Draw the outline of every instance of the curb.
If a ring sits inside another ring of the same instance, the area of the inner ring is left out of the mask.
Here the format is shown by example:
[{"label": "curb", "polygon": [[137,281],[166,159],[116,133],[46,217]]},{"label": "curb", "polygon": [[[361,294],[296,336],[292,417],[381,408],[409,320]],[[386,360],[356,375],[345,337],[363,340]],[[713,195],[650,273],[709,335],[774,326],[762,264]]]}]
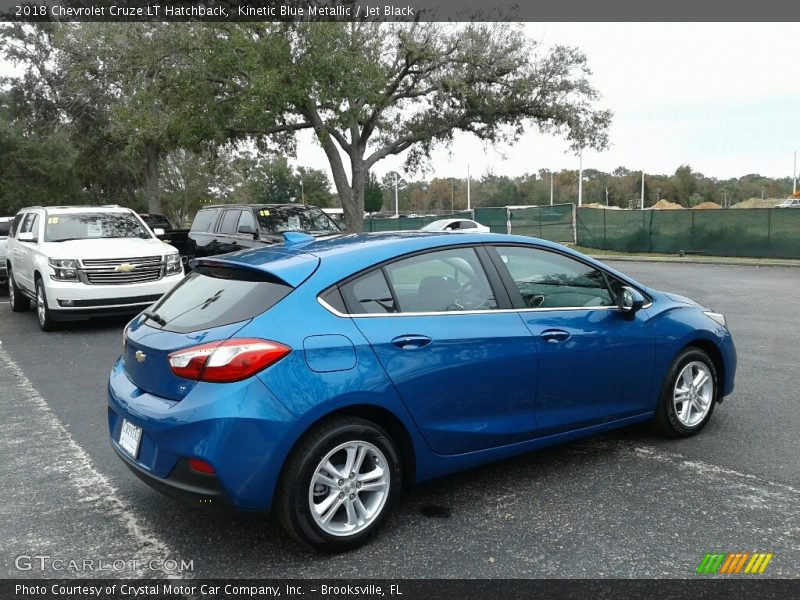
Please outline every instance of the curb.
[{"label": "curb", "polygon": [[706,258],[694,259],[678,257],[654,257],[642,256],[642,257],[618,255],[598,255],[590,254],[589,256],[597,260],[611,262],[611,261],[624,262],[647,262],[670,263],[693,264],[731,266],[772,267],[779,267],[800,268],[800,260],[763,259],[756,262],[746,262],[731,258],[722,258],[716,259]]}]

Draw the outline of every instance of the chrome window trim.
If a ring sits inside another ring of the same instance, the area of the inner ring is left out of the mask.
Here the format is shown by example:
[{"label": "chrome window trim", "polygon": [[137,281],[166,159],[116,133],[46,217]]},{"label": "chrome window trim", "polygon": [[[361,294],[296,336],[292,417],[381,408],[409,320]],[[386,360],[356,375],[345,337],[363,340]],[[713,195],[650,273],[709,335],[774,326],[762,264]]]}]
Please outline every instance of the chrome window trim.
[{"label": "chrome window trim", "polygon": [[[410,317],[433,316],[462,315],[468,314],[529,313],[563,311],[594,310],[619,310],[619,306],[560,307],[555,308],[495,309],[470,310],[460,311],[405,312],[391,313],[373,313],[355,314],[343,313],[334,308],[318,295],[317,300],[320,305],[335,316],[345,318],[365,318],[388,317]],[[642,307],[645,308],[653,304],[652,303]]]}]

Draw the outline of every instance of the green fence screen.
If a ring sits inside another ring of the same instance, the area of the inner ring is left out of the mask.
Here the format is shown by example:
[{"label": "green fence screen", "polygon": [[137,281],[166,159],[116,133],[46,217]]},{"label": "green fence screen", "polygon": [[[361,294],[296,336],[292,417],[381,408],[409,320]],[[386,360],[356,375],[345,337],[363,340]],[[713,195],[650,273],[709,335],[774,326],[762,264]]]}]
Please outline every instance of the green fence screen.
[{"label": "green fence screen", "polygon": [[491,233],[507,233],[508,229],[507,222],[508,216],[506,207],[482,207],[474,209],[474,220],[484,225],[490,227]]},{"label": "green fence screen", "polygon": [[669,253],[689,252],[728,256],[800,258],[800,210],[784,209],[680,210],[611,210],[580,207],[577,212],[577,243],[582,246],[619,251]]},{"label": "green fence screen", "polygon": [[364,232],[405,231],[417,230],[436,220],[453,217],[471,218],[488,227],[495,233],[508,233],[510,224],[510,232],[514,234],[532,236],[559,242],[574,242],[573,204],[561,204],[552,206],[498,207],[479,207],[471,211],[462,211],[449,215],[437,216],[364,219]]},{"label": "green fence screen", "polygon": [[574,204],[560,204],[549,206],[508,207],[508,217],[510,225],[510,232],[514,234],[531,236],[558,242],[574,242],[573,213]]}]

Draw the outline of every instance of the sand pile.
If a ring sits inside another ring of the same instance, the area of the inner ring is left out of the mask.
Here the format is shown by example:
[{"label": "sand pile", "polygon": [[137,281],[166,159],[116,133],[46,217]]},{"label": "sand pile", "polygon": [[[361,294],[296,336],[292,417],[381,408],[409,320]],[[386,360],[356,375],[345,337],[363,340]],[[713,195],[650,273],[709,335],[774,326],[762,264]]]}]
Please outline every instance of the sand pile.
[{"label": "sand pile", "polygon": [[683,207],[679,204],[663,199],[654,204],[651,209],[662,210],[673,210],[682,209]]},{"label": "sand pile", "polygon": [[721,209],[720,205],[714,202],[703,202],[691,208],[695,209],[699,209],[701,210],[708,209]]}]

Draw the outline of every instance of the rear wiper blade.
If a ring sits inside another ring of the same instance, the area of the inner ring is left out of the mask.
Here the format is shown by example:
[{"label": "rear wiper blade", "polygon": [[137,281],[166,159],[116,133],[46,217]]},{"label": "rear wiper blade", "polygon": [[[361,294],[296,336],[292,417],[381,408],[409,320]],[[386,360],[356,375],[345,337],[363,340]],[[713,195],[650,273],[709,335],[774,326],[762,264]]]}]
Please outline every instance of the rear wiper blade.
[{"label": "rear wiper blade", "polygon": [[152,320],[163,327],[167,324],[167,321],[157,314],[153,312],[149,311],[145,311],[141,314],[147,319]]}]

